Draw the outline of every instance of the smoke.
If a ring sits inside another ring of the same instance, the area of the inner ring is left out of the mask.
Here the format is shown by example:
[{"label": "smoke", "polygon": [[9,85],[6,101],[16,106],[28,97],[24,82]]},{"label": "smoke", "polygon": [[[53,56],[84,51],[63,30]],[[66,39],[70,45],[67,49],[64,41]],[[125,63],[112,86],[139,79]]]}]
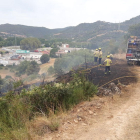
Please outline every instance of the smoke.
[{"label": "smoke", "polygon": [[71,69],[85,63],[89,62],[93,62],[94,58],[93,53],[90,51],[86,49],[87,50],[81,50],[72,52],[66,55],[62,56],[62,58],[56,59],[55,64],[54,62],[54,67],[55,73],[59,75],[61,74],[60,71],[60,70],[64,72],[65,73],[69,72]]}]

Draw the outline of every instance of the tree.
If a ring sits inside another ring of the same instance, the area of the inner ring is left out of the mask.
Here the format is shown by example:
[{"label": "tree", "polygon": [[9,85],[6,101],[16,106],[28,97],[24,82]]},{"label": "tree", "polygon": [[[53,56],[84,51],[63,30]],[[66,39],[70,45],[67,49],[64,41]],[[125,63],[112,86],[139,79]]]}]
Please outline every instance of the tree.
[{"label": "tree", "polygon": [[3,39],[4,38],[0,37],[0,41],[3,41]]},{"label": "tree", "polygon": [[136,36],[140,36],[140,24],[135,24],[137,25],[133,25],[129,27],[128,32],[131,34],[129,35]]},{"label": "tree", "polygon": [[4,81],[3,80],[0,75],[0,85],[2,85]]},{"label": "tree", "polygon": [[45,47],[50,47],[50,44],[47,40],[45,43]]},{"label": "tree", "polygon": [[61,59],[56,59],[54,65],[54,70],[55,72],[58,76],[64,74],[64,71],[63,71]]},{"label": "tree", "polygon": [[24,50],[33,50],[38,48],[41,47],[41,41],[40,43],[39,39],[35,38],[26,38],[22,40],[21,40],[20,44],[20,48]]},{"label": "tree", "polygon": [[39,38],[40,42],[43,44],[45,44],[45,39],[43,38]]},{"label": "tree", "polygon": [[48,55],[47,54],[43,54],[40,59],[40,60],[42,64],[47,63],[50,59]]},{"label": "tree", "polygon": [[29,65],[27,67],[26,71],[27,75],[30,75],[34,73],[38,73],[40,69],[40,68],[36,61],[31,61]]},{"label": "tree", "polygon": [[52,49],[51,49],[50,53],[50,57],[56,58],[56,52],[60,49],[57,47]]},{"label": "tree", "polygon": [[25,74],[26,72],[26,70],[30,62],[25,60],[25,61],[22,62],[18,65],[16,71],[17,69],[17,72],[21,74]]},{"label": "tree", "polygon": [[25,74],[30,75],[34,73],[38,73],[40,69],[39,66],[36,61],[30,61],[32,62],[28,61],[24,61],[19,64],[21,65],[18,65],[16,70],[18,71],[16,72],[18,76],[19,74],[22,75],[20,74],[24,74],[27,73]]}]

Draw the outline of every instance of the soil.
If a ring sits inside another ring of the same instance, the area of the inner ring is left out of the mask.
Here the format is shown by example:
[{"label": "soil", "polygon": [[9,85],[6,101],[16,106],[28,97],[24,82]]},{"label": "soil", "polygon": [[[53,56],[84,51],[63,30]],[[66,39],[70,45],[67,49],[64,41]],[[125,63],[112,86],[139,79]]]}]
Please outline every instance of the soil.
[{"label": "soil", "polygon": [[[113,78],[120,77],[126,75],[132,76],[131,75],[137,76],[137,79],[131,77],[128,81],[128,78],[122,80],[123,84],[128,84],[122,90],[121,96],[117,94],[112,97],[94,97],[91,101],[83,102],[79,104],[74,108],[70,111],[64,115],[60,115],[59,117],[61,126],[60,124],[59,130],[53,133],[47,134],[41,139],[44,140],[139,140],[140,138],[140,96],[139,92],[140,82],[140,71],[139,66],[128,67],[122,60],[120,63],[113,67],[112,66],[112,74],[107,77],[105,77],[106,80],[103,79],[103,81],[101,85],[108,81],[113,80]],[[98,81],[100,81],[99,75],[96,75]],[[103,72],[103,68],[102,70],[99,72]],[[115,72],[113,72],[114,69]]]},{"label": "soil", "polygon": [[87,79],[96,85],[100,86],[98,87],[102,86],[107,83],[112,81],[116,83],[117,85],[118,81],[118,80],[123,84],[128,85],[130,83],[137,82],[137,78],[135,77],[135,73],[131,70],[131,66],[128,66],[126,61],[122,59],[118,59],[116,58],[112,61],[111,70],[111,74],[109,75],[110,74],[105,75],[104,73],[105,69],[105,66],[103,65],[100,67],[92,63],[88,63],[87,66],[87,70],[85,65],[82,65],[77,68],[76,69],[75,71],[71,71],[68,73],[64,75],[57,77],[57,82],[64,82],[66,83],[72,80],[72,75],[73,73],[84,74]]}]

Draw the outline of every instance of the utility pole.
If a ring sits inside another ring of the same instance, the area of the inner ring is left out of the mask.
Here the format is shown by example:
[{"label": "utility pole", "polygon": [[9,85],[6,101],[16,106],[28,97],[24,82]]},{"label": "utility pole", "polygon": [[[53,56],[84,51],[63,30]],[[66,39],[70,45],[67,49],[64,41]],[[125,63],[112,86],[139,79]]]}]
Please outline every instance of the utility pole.
[{"label": "utility pole", "polygon": [[17,45],[16,40],[16,35],[15,38],[15,47]]},{"label": "utility pole", "polygon": [[85,56],[85,64],[87,70],[87,66],[86,57],[86,53]]}]

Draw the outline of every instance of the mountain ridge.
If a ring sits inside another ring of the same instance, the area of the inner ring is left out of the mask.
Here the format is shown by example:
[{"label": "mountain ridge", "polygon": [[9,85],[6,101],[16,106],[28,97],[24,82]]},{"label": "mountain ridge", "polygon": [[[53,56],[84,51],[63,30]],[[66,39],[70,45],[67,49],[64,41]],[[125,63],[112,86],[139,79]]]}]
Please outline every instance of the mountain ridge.
[{"label": "mountain ridge", "polygon": [[[92,23],[80,23],[79,25],[75,26],[71,26],[63,28],[50,29],[45,27],[41,27],[29,26],[17,24],[1,24],[0,27],[0,34],[2,37],[2,32],[8,33],[13,36],[17,34],[20,35],[22,35],[26,37],[33,37],[49,39],[61,38],[62,39],[71,39],[77,41],[81,41],[88,42],[89,40],[89,39],[100,35],[101,34],[111,33],[115,31],[121,30],[123,32],[119,32],[124,35],[128,30],[129,26],[140,23],[140,15],[120,23],[113,23],[109,22],[101,21],[100,20]],[[92,40],[92,39],[90,40],[91,42]]]}]

